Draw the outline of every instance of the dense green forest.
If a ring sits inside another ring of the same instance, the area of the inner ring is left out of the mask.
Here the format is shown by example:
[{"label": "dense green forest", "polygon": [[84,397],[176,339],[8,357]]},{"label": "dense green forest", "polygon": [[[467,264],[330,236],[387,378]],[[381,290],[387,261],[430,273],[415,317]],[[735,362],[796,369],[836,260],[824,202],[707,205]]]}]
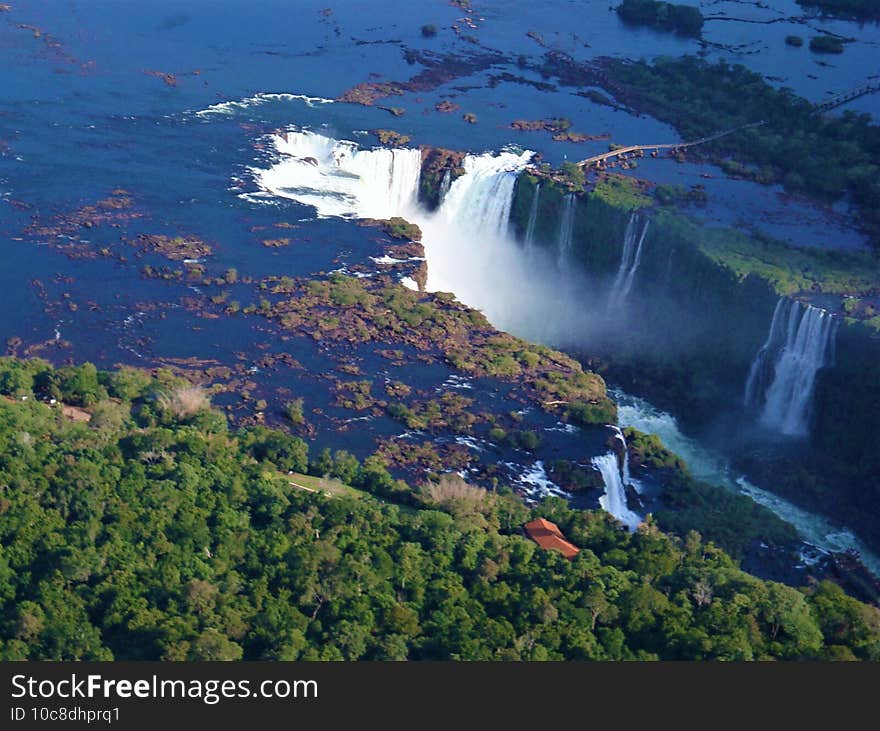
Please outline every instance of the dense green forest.
[{"label": "dense green forest", "polygon": [[782,183],[787,190],[830,202],[848,194],[858,210],[862,225],[876,238],[880,236],[880,129],[868,115],[847,111],[833,115],[820,115],[812,104],[787,88],[776,89],[747,67],[720,62],[713,64],[692,56],[658,59],[652,64],[645,62],[610,61],[607,66],[617,86],[615,92],[635,107],[675,126],[686,141],[762,120],[764,124],[721,138],[697,149],[724,159],[721,166],[731,176],[748,178],[764,184]]},{"label": "dense green forest", "polygon": [[654,27],[663,30],[670,31],[682,36],[699,37],[701,33],[704,20],[700,9],[695,6],[670,3],[659,0],[625,0],[615,9],[621,19],[628,24]]},{"label": "dense green forest", "polygon": [[[211,409],[208,393],[161,372],[154,377],[130,368],[103,374],[90,365],[52,369],[46,362],[0,360],[0,659],[244,659],[795,659],[880,659],[880,611],[851,599],[829,581],[799,590],[746,575],[725,553],[692,532],[680,540],[664,535],[650,521],[632,536],[601,511],[574,511],[557,498],[530,509],[507,491],[487,492],[450,477],[415,489],[393,479],[378,459],[323,452],[309,463],[307,443],[296,437],[259,426],[233,433],[222,414]],[[582,551],[571,562],[521,536],[522,522],[539,514],[556,522]],[[305,491],[293,484],[304,471],[333,477],[331,493]]]}]

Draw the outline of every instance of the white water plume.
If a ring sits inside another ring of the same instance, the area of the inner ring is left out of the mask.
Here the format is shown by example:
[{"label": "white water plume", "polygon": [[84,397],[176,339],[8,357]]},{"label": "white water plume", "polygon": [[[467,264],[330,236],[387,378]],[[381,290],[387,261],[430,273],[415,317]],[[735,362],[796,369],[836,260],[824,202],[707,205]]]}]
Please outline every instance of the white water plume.
[{"label": "white water plume", "polygon": [[292,199],[315,208],[320,216],[363,218],[388,218],[405,214],[415,205],[421,166],[421,156],[419,150],[378,148],[373,150],[360,150],[355,142],[341,141],[307,131],[293,131],[272,136],[272,140],[282,159],[268,170],[254,170],[260,186],[276,195]]},{"label": "white water plume", "polygon": [[301,101],[307,106],[313,108],[317,105],[333,104],[335,100],[320,97],[288,93],[258,93],[251,97],[239,100],[233,100],[217,103],[195,112],[195,116],[206,117],[217,114],[228,115],[273,101]]}]

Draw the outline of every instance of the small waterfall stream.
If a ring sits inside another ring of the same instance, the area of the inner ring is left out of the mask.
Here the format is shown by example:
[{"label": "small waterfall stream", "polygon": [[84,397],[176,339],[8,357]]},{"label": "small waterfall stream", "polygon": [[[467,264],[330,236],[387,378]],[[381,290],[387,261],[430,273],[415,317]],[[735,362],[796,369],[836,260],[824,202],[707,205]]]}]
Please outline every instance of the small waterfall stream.
[{"label": "small waterfall stream", "polygon": [[539,209],[540,186],[540,182],[536,183],[525,234],[525,246],[527,251],[531,251],[534,246],[534,237]]},{"label": "small waterfall stream", "polygon": [[560,269],[564,268],[570,258],[572,249],[576,202],[576,198],[574,194],[569,193],[564,197],[562,212],[560,219],[557,243],[557,262]]},{"label": "small waterfall stream", "polygon": [[650,220],[646,218],[642,224],[637,213],[633,212],[630,216],[625,232],[620,263],[616,275],[609,292],[607,307],[609,313],[619,311],[625,303],[630,292],[641,261],[643,246],[648,229]]},{"label": "small waterfall stream", "polygon": [[625,438],[619,428],[615,427],[618,439],[622,442],[624,455],[622,469],[619,463],[617,454],[613,451],[606,454],[593,457],[591,462],[601,473],[606,490],[599,500],[601,507],[626,526],[633,532],[642,521],[642,517],[629,509],[626,494],[626,486],[631,480],[628,467],[628,456]]},{"label": "small waterfall stream", "polygon": [[451,172],[447,169],[444,173],[441,183],[439,191],[439,201],[442,203],[449,191],[452,183]]},{"label": "small waterfall stream", "polygon": [[753,360],[745,387],[744,400],[746,406],[758,412],[759,424],[783,434],[793,436],[807,436],[813,393],[817,372],[832,362],[837,325],[833,317],[825,310],[782,297],[776,306],[767,339]]}]

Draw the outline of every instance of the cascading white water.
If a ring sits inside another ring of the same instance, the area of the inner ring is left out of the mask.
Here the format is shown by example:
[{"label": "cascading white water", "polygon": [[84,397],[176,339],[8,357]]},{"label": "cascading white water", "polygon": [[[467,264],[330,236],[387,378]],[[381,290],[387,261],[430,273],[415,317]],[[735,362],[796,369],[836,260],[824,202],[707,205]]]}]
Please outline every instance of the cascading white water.
[{"label": "cascading white water", "polygon": [[591,462],[601,473],[605,487],[605,492],[600,498],[600,506],[631,530],[635,530],[642,521],[641,517],[629,509],[626,498],[625,483],[622,477],[617,455],[613,452],[591,458]]},{"label": "cascading white water", "polygon": [[438,212],[445,222],[473,235],[507,239],[510,211],[517,174],[528,162],[533,153],[515,154],[508,151],[498,155],[486,154],[477,156],[469,155],[462,161],[465,174],[454,180],[447,195]]},{"label": "cascading white water", "polygon": [[767,385],[771,379],[775,355],[773,351],[783,340],[782,332],[784,323],[788,300],[781,297],[777,302],[771,322],[771,326],[766,340],[752,361],[746,383],[743,402],[746,407],[756,407],[762,398]]},{"label": "cascading white water", "polygon": [[570,257],[573,240],[573,233],[575,216],[576,200],[575,195],[570,193],[565,196],[563,200],[563,207],[560,219],[557,247],[558,265],[562,269]]},{"label": "cascading white water", "polygon": [[619,426],[613,426],[617,438],[622,445],[623,459],[621,470],[622,477],[624,486],[631,485],[635,488],[637,492],[641,493],[641,484],[632,478],[629,467],[628,447],[625,436],[622,430]]},{"label": "cascading white water", "polygon": [[283,158],[268,170],[254,170],[260,186],[273,193],[314,207],[319,215],[364,218],[387,218],[405,213],[415,205],[421,168],[421,153],[416,149],[389,149],[359,150],[355,143],[337,140],[308,131],[292,131],[272,136],[273,143]]},{"label": "cascading white water", "polygon": [[629,295],[641,260],[644,241],[649,227],[650,219],[645,219],[643,224],[635,211],[630,215],[625,232],[621,258],[618,270],[610,289],[607,307],[609,313],[617,311],[622,307]]},{"label": "cascading white water", "polygon": [[539,209],[540,185],[539,181],[535,187],[525,234],[525,245],[527,250],[531,251],[534,245],[534,237]]},{"label": "cascading white water", "polygon": [[447,169],[444,173],[441,183],[439,191],[439,201],[443,202],[442,201],[448,193],[450,189],[452,183],[451,172]]},{"label": "cascading white water", "polygon": [[786,435],[804,436],[808,433],[811,404],[817,371],[832,362],[836,324],[833,317],[825,310],[782,298],[776,307],[767,340],[757,354],[751,366],[745,389],[745,405],[760,410],[759,421],[762,425]]},{"label": "cascading white water", "polygon": [[[499,154],[468,155],[463,161],[464,174],[455,179],[435,214],[427,214],[421,210],[411,212],[412,220],[421,226],[426,255],[431,264],[428,268],[427,289],[433,291],[454,291],[461,301],[484,312],[496,325],[506,328],[522,314],[528,314],[529,300],[528,274],[526,265],[515,253],[515,243],[509,231],[509,218],[518,172],[527,165],[532,156],[531,152],[517,153],[506,151]],[[510,296],[513,291],[519,291],[520,299]]]},{"label": "cascading white water", "polygon": [[729,464],[722,456],[707,449],[681,432],[675,417],[658,409],[646,401],[616,389],[610,389],[609,394],[618,404],[618,418],[620,427],[632,427],[646,433],[656,434],[667,448],[683,459],[693,477],[704,482],[745,495],[775,513],[778,517],[794,526],[804,541],[826,552],[842,552],[852,548],[859,553],[864,564],[876,575],[880,576],[880,557],[873,553],[848,529],[833,525],[821,516],[807,512],[772,493],[755,486],[740,475],[733,473]]}]

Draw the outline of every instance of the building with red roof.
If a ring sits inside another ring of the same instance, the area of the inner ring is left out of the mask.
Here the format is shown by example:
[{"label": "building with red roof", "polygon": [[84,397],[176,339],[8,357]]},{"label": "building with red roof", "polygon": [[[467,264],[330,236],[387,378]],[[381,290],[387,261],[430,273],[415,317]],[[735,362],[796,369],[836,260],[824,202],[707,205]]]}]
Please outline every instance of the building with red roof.
[{"label": "building with red roof", "polygon": [[539,518],[524,524],[524,530],[526,535],[538,544],[541,548],[556,550],[562,553],[566,558],[571,559],[579,552],[578,548],[566,540],[558,526],[554,523],[543,518]]}]

